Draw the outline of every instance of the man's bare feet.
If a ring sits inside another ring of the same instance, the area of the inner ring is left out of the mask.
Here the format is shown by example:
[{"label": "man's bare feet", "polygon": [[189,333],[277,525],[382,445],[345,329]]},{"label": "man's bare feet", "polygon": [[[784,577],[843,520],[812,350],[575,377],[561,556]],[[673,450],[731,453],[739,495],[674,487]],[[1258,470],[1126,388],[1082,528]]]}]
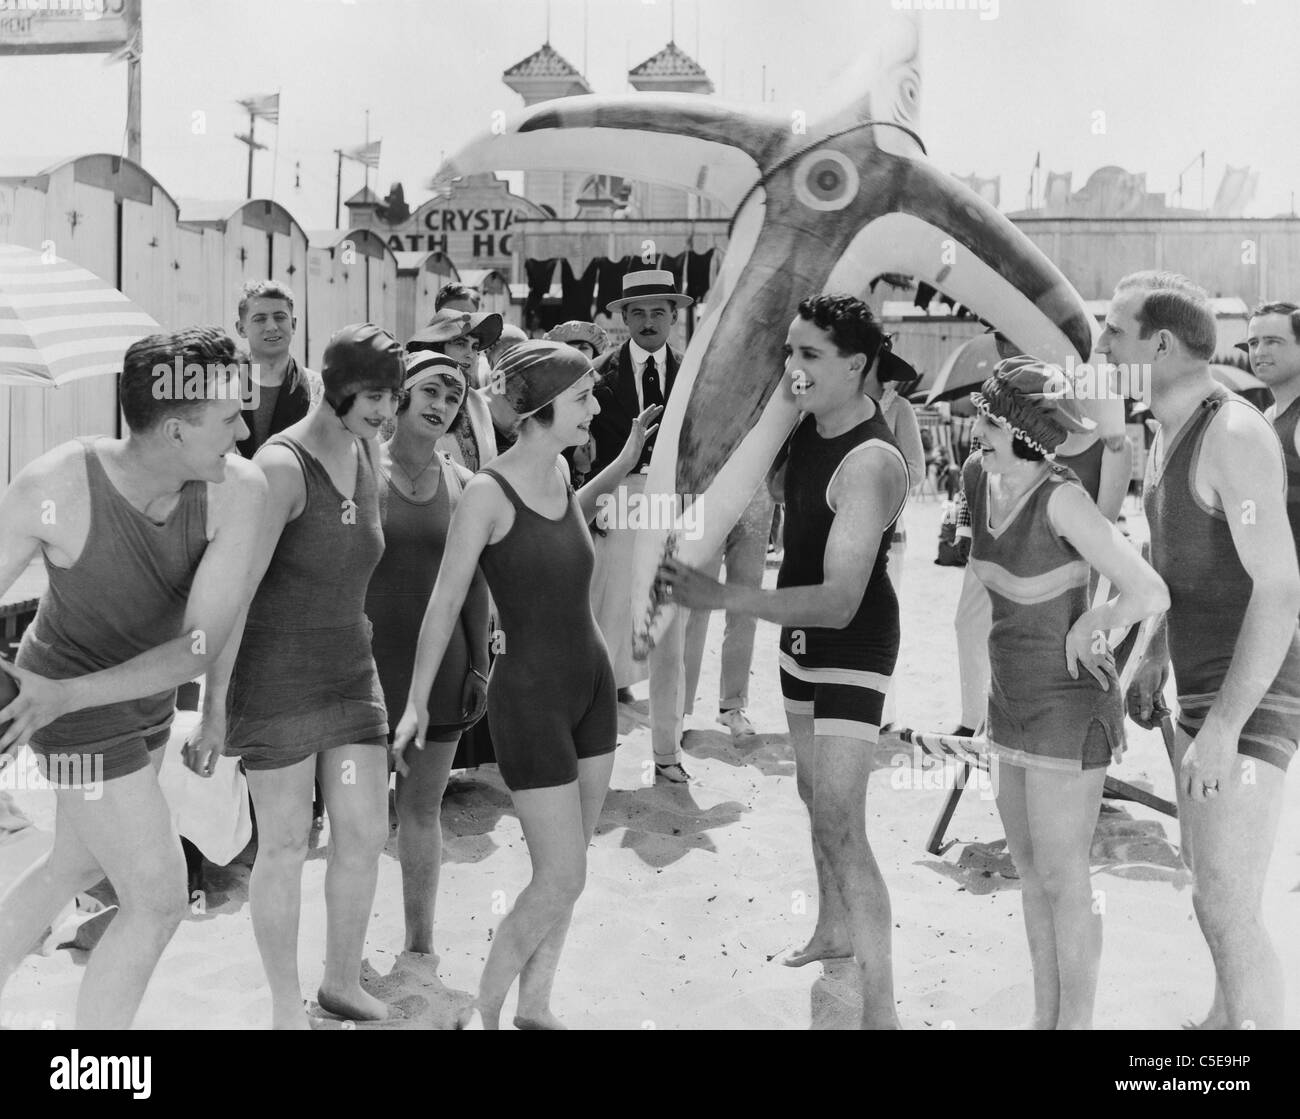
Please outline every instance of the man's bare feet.
[{"label": "man's bare feet", "polygon": [[524,1015],[516,1015],[513,1020],[516,1029],[523,1030],[542,1030],[546,1031],[567,1030],[567,1028],[551,1011],[547,1010],[540,1013]]},{"label": "man's bare feet", "polygon": [[350,990],[327,991],[322,987],[317,994],[317,1001],[322,1010],[336,1017],[349,1021],[383,1021],[400,1015],[392,1007],[364,991],[359,984]]},{"label": "man's bare feet", "polygon": [[820,960],[853,958],[852,946],[847,934],[824,933],[816,930],[809,942],[801,949],[793,950],[780,960],[784,967],[799,967]]}]

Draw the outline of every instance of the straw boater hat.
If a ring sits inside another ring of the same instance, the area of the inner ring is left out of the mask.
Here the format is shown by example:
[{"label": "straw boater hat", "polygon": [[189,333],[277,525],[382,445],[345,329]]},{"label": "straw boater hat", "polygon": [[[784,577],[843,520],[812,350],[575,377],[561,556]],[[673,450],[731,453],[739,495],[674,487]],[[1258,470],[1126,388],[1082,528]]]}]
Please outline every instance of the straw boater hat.
[{"label": "straw boater hat", "polygon": [[971,398],[978,411],[1045,456],[1053,454],[1069,435],[1088,432],[1095,427],[1094,421],[1078,418],[1072,411],[1074,403],[1066,378],[1060,369],[1026,356],[1019,356],[1000,361],[993,374]]},{"label": "straw boater hat", "polygon": [[545,340],[565,343],[582,342],[592,346],[597,356],[608,347],[608,336],[602,328],[591,322],[573,320],[558,325],[546,333]]},{"label": "straw boater hat", "polygon": [[416,333],[407,343],[406,349],[411,352],[444,344],[468,335],[478,338],[480,350],[486,349],[497,341],[501,333],[503,321],[500,314],[484,312],[474,313],[443,308],[435,314],[426,327]]},{"label": "straw boater hat", "polygon": [[677,308],[689,306],[695,302],[692,298],[677,291],[672,272],[667,270],[646,270],[626,273],[622,281],[623,297],[609,302],[606,309],[610,314],[638,301],[654,299],[667,299]]}]

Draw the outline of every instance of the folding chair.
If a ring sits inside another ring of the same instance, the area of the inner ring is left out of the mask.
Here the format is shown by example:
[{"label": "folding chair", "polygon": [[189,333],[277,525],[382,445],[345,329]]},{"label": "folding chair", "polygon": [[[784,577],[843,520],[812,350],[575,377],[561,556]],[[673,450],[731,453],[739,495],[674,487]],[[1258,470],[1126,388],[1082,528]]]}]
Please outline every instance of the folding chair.
[{"label": "folding chair", "polygon": [[[899,732],[899,740],[920,748],[926,755],[958,763],[963,769],[949,792],[926,841],[926,852],[936,855],[942,855],[952,844],[943,844],[944,836],[972,772],[976,770],[988,772],[991,767],[982,725],[973,736],[941,734],[904,729]],[[1155,629],[1156,618],[1148,618],[1138,628],[1135,635],[1130,633],[1131,627],[1115,630],[1108,635],[1108,641],[1118,656],[1127,648],[1118,683],[1121,697],[1126,693]],[[1144,805],[1171,817],[1177,817],[1177,805],[1119,779],[1106,776],[1102,795],[1107,799],[1128,801]],[[1156,709],[1166,750],[1172,762],[1174,743],[1170,714],[1160,697],[1156,697]],[[1099,578],[1094,604],[1105,601],[1111,588],[1105,576]]]}]

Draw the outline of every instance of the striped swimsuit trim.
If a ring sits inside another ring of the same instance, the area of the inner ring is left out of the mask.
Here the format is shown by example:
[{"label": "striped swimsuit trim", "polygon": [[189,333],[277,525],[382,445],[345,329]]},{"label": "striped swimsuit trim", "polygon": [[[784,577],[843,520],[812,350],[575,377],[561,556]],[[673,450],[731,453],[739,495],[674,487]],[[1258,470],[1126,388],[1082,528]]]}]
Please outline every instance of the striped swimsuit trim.
[{"label": "striped swimsuit trim", "polygon": [[[1297,750],[1297,740],[1300,736],[1300,697],[1268,692],[1255,707],[1255,713],[1266,713],[1257,721],[1265,725],[1252,727],[1257,715],[1253,713],[1239,736],[1238,749],[1240,754],[1264,761],[1285,771]],[[1177,723],[1188,736],[1194,738],[1203,724],[1219,692],[1179,695]],[[1285,729],[1285,733],[1268,733]]]},{"label": "striped swimsuit trim", "polygon": [[891,680],[890,676],[870,671],[841,668],[813,668],[802,666],[788,653],[782,651],[779,655],[779,667],[796,679],[809,683],[833,684],[864,688],[881,692],[887,691]]},{"label": "striped swimsuit trim", "polygon": [[837,668],[808,668],[800,665],[788,653],[780,652],[779,657],[782,691],[787,714],[814,717],[814,737],[843,737],[873,744],[878,742],[884,701],[890,682],[890,676],[868,671]]},{"label": "striped swimsuit trim", "polygon": [[837,477],[850,457],[868,448],[878,447],[890,452],[898,461],[903,468],[905,483],[902,496],[887,523],[895,523],[907,504],[911,486],[911,476],[905,457],[897,446],[878,439],[870,439],[852,448],[837,465],[828,482],[824,496],[825,505],[834,513],[835,506],[831,499],[831,490]]},{"label": "striped swimsuit trim", "polygon": [[1026,769],[1046,770],[1054,772],[1076,774],[1083,772],[1082,760],[1078,758],[1059,758],[1036,753],[1032,753],[1001,745],[990,739],[987,746],[988,753],[1007,763]]},{"label": "striped swimsuit trim", "polygon": [[973,559],[969,561],[975,573],[987,589],[1019,605],[1038,605],[1052,600],[1074,588],[1088,585],[1090,569],[1085,561],[1071,561],[1052,570],[1033,576],[1017,576],[993,561]]}]

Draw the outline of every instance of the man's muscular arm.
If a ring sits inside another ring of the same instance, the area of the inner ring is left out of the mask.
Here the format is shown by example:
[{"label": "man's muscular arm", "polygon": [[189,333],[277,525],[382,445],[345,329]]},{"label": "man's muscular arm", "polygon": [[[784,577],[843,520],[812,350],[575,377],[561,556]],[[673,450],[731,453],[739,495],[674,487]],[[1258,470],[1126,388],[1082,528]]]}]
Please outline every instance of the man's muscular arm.
[{"label": "man's muscular arm", "polygon": [[201,676],[219,656],[246,601],[244,597],[267,491],[266,481],[257,467],[234,456],[226,460],[227,482],[208,491],[211,495],[224,490],[209,509],[213,534],[193,580],[181,632],[176,638],[112,668],[56,682],[16,669],[22,691],[8,711],[15,721],[0,741],[0,749],[29,737],[32,732],[71,711],[128,701],[165,691]]}]

